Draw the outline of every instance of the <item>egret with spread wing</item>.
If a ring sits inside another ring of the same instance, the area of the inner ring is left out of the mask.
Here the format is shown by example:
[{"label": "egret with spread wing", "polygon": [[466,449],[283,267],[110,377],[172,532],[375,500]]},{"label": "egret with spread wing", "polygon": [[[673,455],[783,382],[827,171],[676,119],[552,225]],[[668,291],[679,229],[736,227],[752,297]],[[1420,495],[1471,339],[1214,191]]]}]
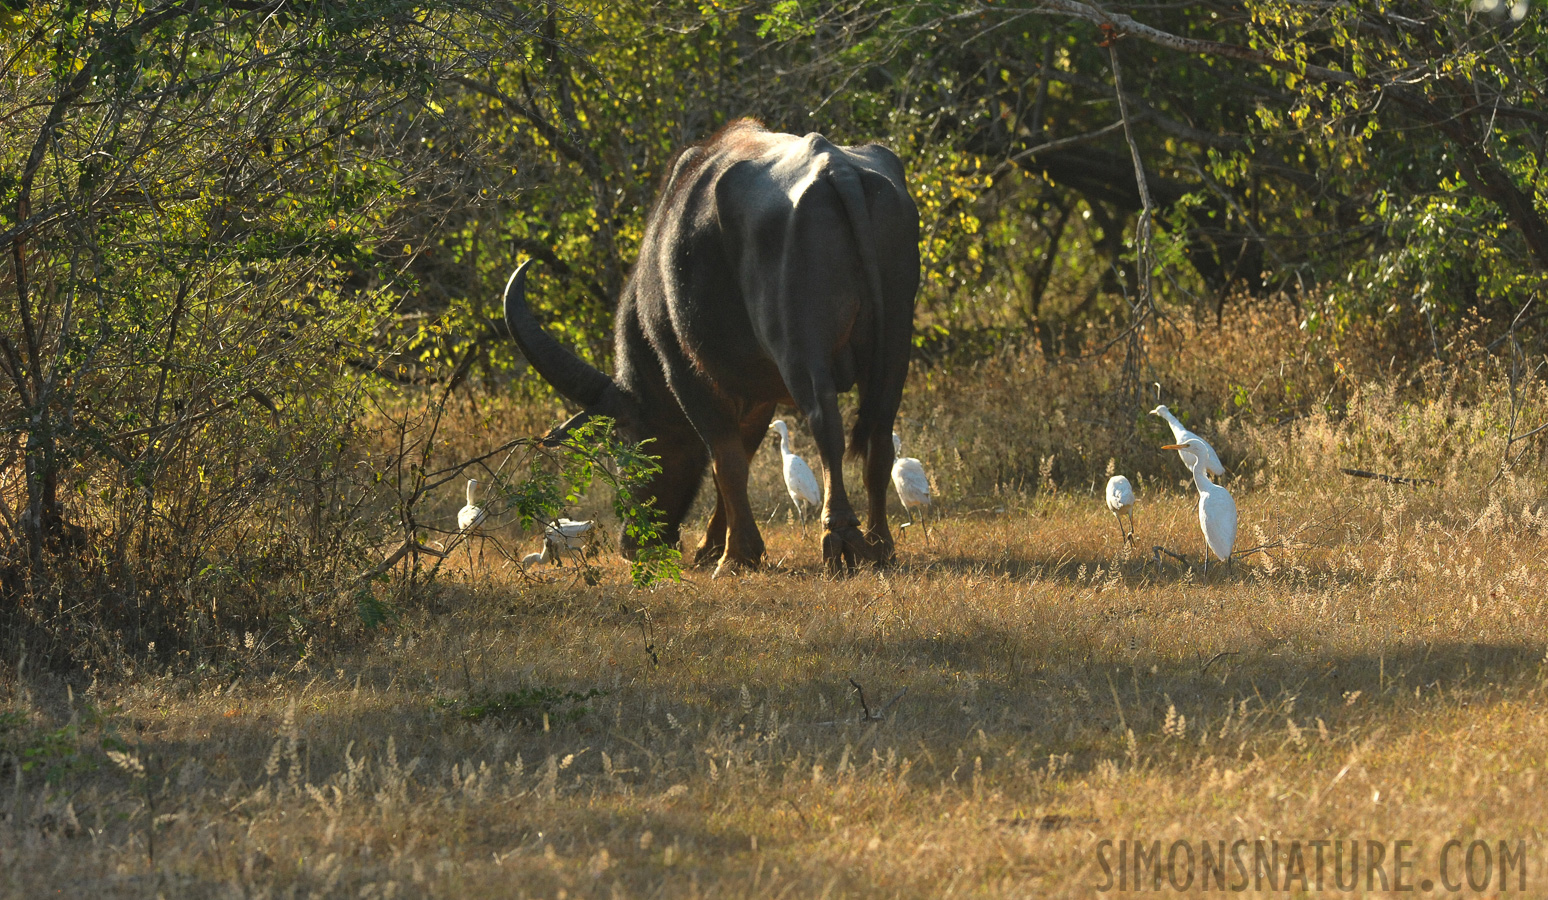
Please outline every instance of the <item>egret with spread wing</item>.
[{"label": "egret with spread wing", "polygon": [[539,552],[526,555],[522,561],[525,566],[543,562],[561,565],[565,553],[578,553],[584,550],[588,534],[592,530],[594,522],[587,520],[576,520],[560,517],[556,521],[545,526],[543,549]]},{"label": "egret with spread wing", "polygon": [[[1198,452],[1204,461],[1206,474],[1218,477],[1225,475],[1226,471],[1214,449],[1203,439],[1185,427],[1165,405],[1158,405],[1149,414],[1160,416],[1169,425],[1174,437],[1174,446],[1185,445],[1190,439],[1198,442],[1199,447]],[[1179,450],[1179,456],[1185,465],[1191,470],[1194,451]]]},{"label": "egret with spread wing", "polygon": [[1222,562],[1229,562],[1237,532],[1237,507],[1228,490],[1211,482],[1205,470],[1205,455],[1208,445],[1196,436],[1176,444],[1166,445],[1161,448],[1189,452],[1192,461],[1190,466],[1199,495],[1199,519],[1206,545],[1204,556],[1204,571],[1207,576],[1209,557],[1211,553]]}]

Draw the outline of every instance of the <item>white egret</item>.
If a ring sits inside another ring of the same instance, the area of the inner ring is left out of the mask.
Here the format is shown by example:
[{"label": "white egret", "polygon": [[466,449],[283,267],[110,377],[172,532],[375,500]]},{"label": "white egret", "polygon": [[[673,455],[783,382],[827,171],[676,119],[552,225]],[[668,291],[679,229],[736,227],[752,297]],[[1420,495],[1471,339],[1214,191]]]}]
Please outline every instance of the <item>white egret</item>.
[{"label": "white egret", "polygon": [[821,488],[810,466],[790,449],[788,427],[784,420],[776,419],[769,426],[780,435],[780,450],[783,461],[783,477],[791,500],[796,509],[799,521],[804,525],[807,509],[820,507],[822,500]]},{"label": "white egret", "polygon": [[577,520],[561,517],[546,527],[544,535],[544,551],[551,560],[558,560],[561,565],[564,554],[582,552],[586,545],[587,537],[593,526],[593,522],[588,520]]},{"label": "white egret", "polygon": [[[1132,486],[1127,478],[1121,475],[1113,475],[1106,484],[1105,494],[1106,506],[1114,515],[1126,543],[1132,541],[1134,533],[1134,522],[1132,509],[1135,502]],[[1130,526],[1128,532],[1124,532],[1121,516],[1128,514]]]},{"label": "white egret", "polygon": [[[474,536],[480,537],[480,563],[483,558],[483,541],[482,526],[487,518],[487,511],[478,504],[478,487],[480,483],[477,479],[469,479],[466,488],[466,505],[459,510],[457,521],[458,529],[463,541],[471,541]],[[470,570],[472,565],[471,544],[468,548]]]},{"label": "white egret", "polygon": [[593,529],[594,521],[584,520],[577,520],[561,517],[552,523],[546,525],[544,529],[543,549],[539,552],[528,554],[522,558],[523,565],[532,565],[542,562],[552,563],[561,565],[564,553],[575,553],[584,550],[588,533]]},{"label": "white egret", "polygon": [[902,456],[901,439],[895,431],[892,436],[896,458],[892,470],[892,479],[898,495],[908,517],[908,524],[913,524],[913,514],[915,509],[922,511],[930,505],[932,499],[929,480],[920,460],[916,458]]},{"label": "white egret", "polygon": [[1209,554],[1213,553],[1221,562],[1229,562],[1237,532],[1237,508],[1231,494],[1224,488],[1210,481],[1204,467],[1203,459],[1208,446],[1200,438],[1194,437],[1176,444],[1165,445],[1161,449],[1189,451],[1192,461],[1190,466],[1199,495],[1199,519],[1206,545],[1204,556],[1204,571],[1207,576]]},{"label": "white egret", "polygon": [[[1158,416],[1167,422],[1173,434],[1175,445],[1184,445],[1191,439],[1197,441],[1205,464],[1205,473],[1217,477],[1225,475],[1226,471],[1214,449],[1203,439],[1185,427],[1165,405],[1159,405],[1149,412]],[[1191,459],[1194,454],[1187,450],[1179,450],[1179,457],[1188,468],[1192,469]]]}]

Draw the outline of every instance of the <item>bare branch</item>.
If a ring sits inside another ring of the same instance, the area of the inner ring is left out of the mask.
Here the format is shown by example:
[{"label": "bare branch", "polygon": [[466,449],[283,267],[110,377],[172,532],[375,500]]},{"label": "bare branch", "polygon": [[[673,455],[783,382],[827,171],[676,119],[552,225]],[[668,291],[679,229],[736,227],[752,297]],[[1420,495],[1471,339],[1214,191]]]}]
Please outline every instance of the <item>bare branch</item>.
[{"label": "bare branch", "polygon": [[563,155],[581,167],[588,176],[597,181],[604,180],[601,163],[594,155],[569,140],[560,129],[550,123],[534,108],[509,95],[492,84],[460,75],[452,77],[451,81],[496,100],[510,113],[518,115],[533,125],[542,137],[550,143]]},{"label": "bare branch", "polygon": [[[1322,81],[1344,84],[1359,81],[1353,74],[1310,64],[1300,65],[1291,60],[1281,59],[1254,49],[1228,43],[1184,37],[1145,25],[1122,13],[1110,13],[1078,0],[1035,0],[1041,11],[1066,15],[1092,22],[1117,37],[1134,36],[1153,44],[1184,53],[1195,53],[1236,59],[1315,78]],[[1004,9],[982,2],[978,5],[982,11],[1000,13],[1022,11]]]}]

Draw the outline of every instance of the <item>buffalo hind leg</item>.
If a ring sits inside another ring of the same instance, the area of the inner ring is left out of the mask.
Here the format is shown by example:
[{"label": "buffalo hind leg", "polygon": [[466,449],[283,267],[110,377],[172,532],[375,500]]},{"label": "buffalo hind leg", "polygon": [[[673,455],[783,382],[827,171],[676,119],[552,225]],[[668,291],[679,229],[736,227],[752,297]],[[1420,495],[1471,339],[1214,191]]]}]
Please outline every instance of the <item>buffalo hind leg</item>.
[{"label": "buffalo hind leg", "polygon": [[726,520],[724,502],[717,485],[715,508],[707,525],[705,535],[694,555],[692,563],[694,567],[703,567],[718,563],[724,554],[726,539]]},{"label": "buffalo hind leg", "polygon": [[765,548],[747,499],[748,460],[738,435],[733,434],[715,441],[711,448],[713,474],[725,516],[725,542],[724,551],[716,570],[717,575],[734,568],[755,568],[760,564]]},{"label": "buffalo hind leg", "polygon": [[810,381],[802,382],[794,393],[798,405],[807,413],[824,469],[824,496],[822,552],[825,564],[830,571],[853,570],[860,561],[879,562],[883,559],[867,541],[859,528],[859,520],[848,499],[843,482],[842,467],[845,439],[842,417],[838,407],[836,388],[827,372],[813,372]]},{"label": "buffalo hind leg", "polygon": [[[716,506],[706,529],[704,538],[694,556],[693,566],[700,567],[719,562],[725,552],[727,531],[726,505],[717,483]],[[749,468],[752,460],[765,438],[775,410],[775,404],[771,402],[754,406],[743,420],[740,427],[740,436]]]},{"label": "buffalo hind leg", "polygon": [[864,478],[868,502],[868,527],[864,537],[875,558],[882,562],[891,562],[895,555],[895,546],[887,518],[888,493],[891,486],[891,473],[894,462],[894,451],[891,439],[891,429],[879,426],[872,430],[864,448]]},{"label": "buffalo hind leg", "polygon": [[[864,459],[863,475],[868,501],[868,524],[866,539],[875,554],[887,562],[895,558],[895,547],[887,517],[888,497],[892,490],[891,476],[895,458],[892,435],[908,372],[909,358],[908,348],[910,320],[906,318],[888,320],[893,352],[874,347],[859,380],[860,402],[851,451]],[[912,298],[915,288],[911,283],[907,288],[907,296]]]},{"label": "buffalo hind leg", "polygon": [[[717,511],[700,552],[714,546],[722,528],[725,537],[723,552],[715,573],[738,567],[756,568],[760,564],[764,548],[747,496],[748,458],[744,445],[740,411],[712,389],[688,360],[669,346],[662,350],[663,368],[670,388],[685,415],[708,449],[717,497]],[[724,525],[716,524],[717,517]]]}]

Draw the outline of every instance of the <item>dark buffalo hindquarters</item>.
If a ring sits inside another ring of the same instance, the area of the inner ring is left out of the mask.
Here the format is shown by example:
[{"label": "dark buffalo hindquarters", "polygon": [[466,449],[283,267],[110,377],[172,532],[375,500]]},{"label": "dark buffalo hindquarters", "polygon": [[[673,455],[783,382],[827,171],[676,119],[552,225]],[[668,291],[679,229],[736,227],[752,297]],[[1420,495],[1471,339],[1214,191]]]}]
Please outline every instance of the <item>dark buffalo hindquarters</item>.
[{"label": "dark buffalo hindquarters", "polygon": [[[612,416],[630,440],[654,439],[663,468],[650,487],[675,542],[709,463],[717,492],[716,508],[694,562],[757,566],[764,548],[746,493],[750,459],[764,437],[778,402],[793,404],[806,413],[822,459],[825,487],[823,555],[830,568],[891,559],[894,549],[885,514],[893,452],[891,433],[906,376],[919,271],[917,210],[908,193],[900,160],[878,145],[839,148],[820,135],[773,134],[752,120],[740,120],[676,157],[649,218],[639,258],[618,305],[615,339],[616,373],[610,378],[583,362],[540,328],[524,301],[525,263],[506,286],[505,313],[512,333],[533,367],[561,393],[593,414]],[[863,458],[869,529],[863,533],[843,485],[841,462],[845,438],[836,395],[858,387],[859,409],[850,437],[850,451]]]}]

